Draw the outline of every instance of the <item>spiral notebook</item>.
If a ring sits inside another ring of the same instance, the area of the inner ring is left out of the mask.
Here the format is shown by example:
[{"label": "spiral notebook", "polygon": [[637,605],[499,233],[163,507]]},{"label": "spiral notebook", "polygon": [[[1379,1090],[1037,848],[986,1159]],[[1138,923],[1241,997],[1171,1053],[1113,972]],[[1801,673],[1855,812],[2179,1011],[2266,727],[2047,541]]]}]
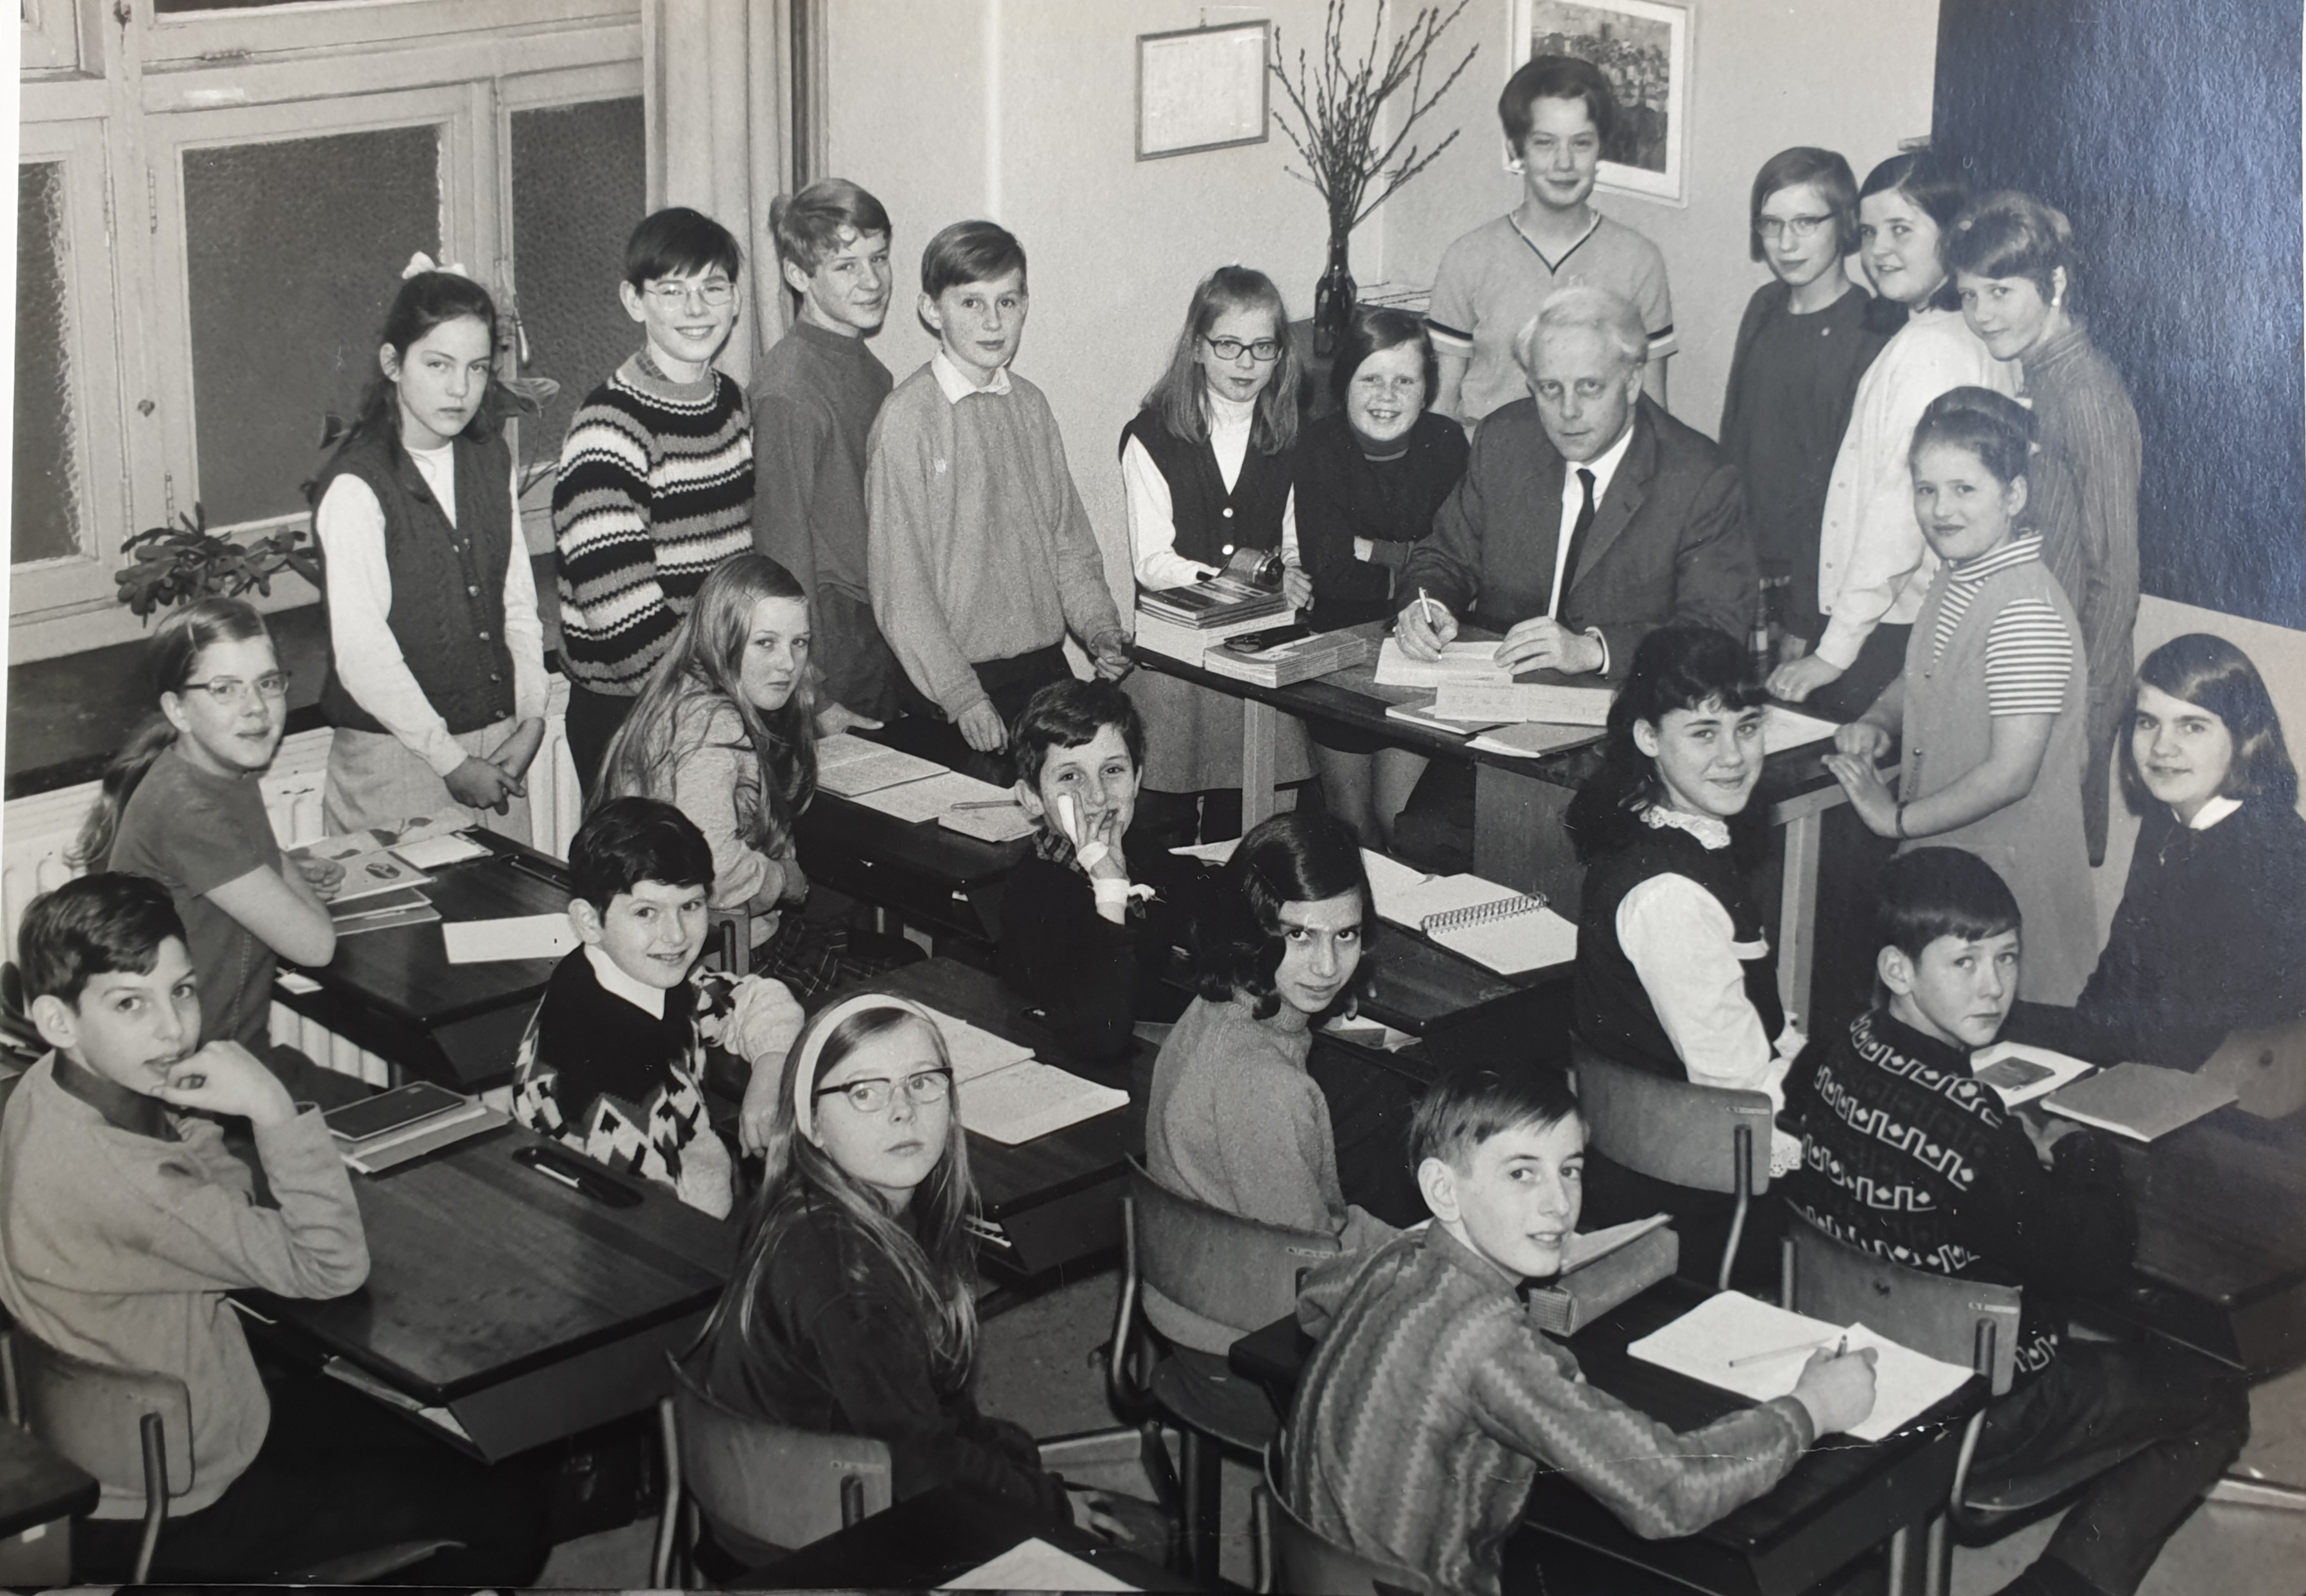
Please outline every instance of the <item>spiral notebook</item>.
[{"label": "spiral notebook", "polygon": [[1461,874],[1409,882],[1408,872],[1388,860],[1383,882],[1372,873],[1372,885],[1381,917],[1421,933],[1435,943],[1500,974],[1518,974],[1574,960],[1576,945],[1576,926],[1550,909],[1543,895],[1518,893],[1478,875]]}]

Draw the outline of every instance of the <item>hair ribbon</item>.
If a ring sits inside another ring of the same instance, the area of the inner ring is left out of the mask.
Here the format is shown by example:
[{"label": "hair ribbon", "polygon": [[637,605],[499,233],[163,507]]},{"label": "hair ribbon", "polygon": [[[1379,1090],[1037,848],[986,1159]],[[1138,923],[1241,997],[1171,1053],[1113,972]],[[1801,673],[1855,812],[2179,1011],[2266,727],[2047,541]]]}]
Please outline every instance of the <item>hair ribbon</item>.
[{"label": "hair ribbon", "polygon": [[813,1139],[815,1092],[814,1084],[818,1063],[828,1037],[843,1020],[867,1010],[885,1008],[899,1010],[927,1024],[934,1032],[938,1030],[935,1016],[919,1005],[905,998],[884,993],[866,993],[843,999],[819,1013],[809,1026],[790,1072],[797,1127],[802,1135]]},{"label": "hair ribbon", "polygon": [[420,251],[414,253],[401,274],[401,280],[406,281],[423,273],[437,271],[469,277],[470,274],[462,263],[436,263],[428,253]]}]

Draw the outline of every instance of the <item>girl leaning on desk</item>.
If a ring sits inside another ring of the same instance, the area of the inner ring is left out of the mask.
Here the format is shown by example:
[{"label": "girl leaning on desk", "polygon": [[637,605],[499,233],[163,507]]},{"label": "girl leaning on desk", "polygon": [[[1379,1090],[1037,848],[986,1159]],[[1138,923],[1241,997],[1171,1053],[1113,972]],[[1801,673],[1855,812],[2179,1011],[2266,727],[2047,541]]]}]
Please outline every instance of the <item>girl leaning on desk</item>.
[{"label": "girl leaning on desk", "polygon": [[[982,1414],[970,1394],[978,1333],[973,1238],[965,1221],[977,1205],[950,1058],[930,1014],[901,998],[866,993],[838,1001],[813,1019],[788,1056],[764,1155],[764,1177],[731,1280],[706,1324],[691,1365],[713,1400],[741,1414],[810,1431],[877,1438],[889,1446],[898,1500],[946,1485],[1016,1503],[1058,1523],[1072,1519],[1159,1557],[1167,1528],[1151,1506],[1087,1491],[1069,1499],[1066,1484],[1041,1466],[1034,1440],[1020,1426]],[[773,1551],[722,1524],[710,1526],[721,1549],[750,1567]]]}]

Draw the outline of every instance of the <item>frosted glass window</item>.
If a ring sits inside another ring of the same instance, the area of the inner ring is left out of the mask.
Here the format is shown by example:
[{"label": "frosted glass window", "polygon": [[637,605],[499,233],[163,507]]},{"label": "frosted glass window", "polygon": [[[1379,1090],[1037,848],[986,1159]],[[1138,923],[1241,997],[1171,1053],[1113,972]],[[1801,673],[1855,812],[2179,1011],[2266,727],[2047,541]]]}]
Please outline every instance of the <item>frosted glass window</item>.
[{"label": "frosted glass window", "polygon": [[73,380],[73,310],[67,286],[65,167],[62,162],[44,161],[20,165],[12,536],[12,559],[17,564],[69,557],[81,552],[85,492],[78,446],[78,417]]},{"label": "frosted glass window", "polygon": [[523,421],[520,445],[525,461],[556,459],[574,410],[589,392],[639,346],[641,331],[624,312],[618,296],[626,237],[645,213],[645,144],[642,100],[637,97],[512,112],[509,117],[516,281],[531,355],[525,373],[554,378],[562,387],[542,419]]},{"label": "frosted glass window", "polygon": [[415,250],[439,255],[440,229],[440,128],[430,125],[184,151],[183,161],[199,493],[212,527],[305,510],[302,484],[317,474],[325,414],[351,417],[376,366],[377,337],[408,258]]}]

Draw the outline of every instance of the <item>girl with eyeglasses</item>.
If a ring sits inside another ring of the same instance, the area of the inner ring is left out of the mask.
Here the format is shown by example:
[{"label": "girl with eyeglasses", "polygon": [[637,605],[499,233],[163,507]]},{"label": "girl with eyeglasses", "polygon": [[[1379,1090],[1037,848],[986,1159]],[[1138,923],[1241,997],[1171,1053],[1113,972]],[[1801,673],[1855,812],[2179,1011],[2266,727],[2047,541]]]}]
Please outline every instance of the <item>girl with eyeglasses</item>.
[{"label": "girl with eyeglasses", "polygon": [[285,730],[288,683],[261,616],[242,600],[211,598],[186,605],[164,619],[146,646],[144,666],[159,714],[115,755],[70,858],[78,866],[143,875],[165,884],[184,925],[201,1003],[201,1046],[228,1039],[262,1054],[267,1049],[275,955],[305,966],[325,965],[334,956],[335,931],[325,900],[341,881],[342,866],[322,860],[286,867],[258,787]]},{"label": "girl with eyeglasses", "polygon": [[1858,385],[1894,329],[1875,313],[1878,302],[1850,280],[1844,265],[1859,242],[1857,182],[1841,154],[1798,146],[1765,161],[1752,185],[1749,252],[1772,274],[1750,299],[1737,336],[1722,415],[1721,446],[1739,472],[1772,617],[1783,626],[1779,660],[1798,659],[1819,639],[1825,625],[1818,602],[1818,546],[1829,476],[1850,417]]},{"label": "girl with eyeglasses", "polygon": [[[1004,1500],[1056,1524],[1075,1517],[1063,1481],[1042,1467],[1034,1439],[1018,1425],[982,1414],[971,1394],[978,1336],[974,1239],[968,1221],[977,1203],[948,1051],[928,1012],[901,997],[865,993],[835,1002],[807,1024],[786,1061],[766,1139],[764,1176],[730,1280],[703,1330],[691,1366],[710,1398],[738,1413],[814,1432],[879,1438],[890,1447],[896,1499],[952,1485]],[[1149,1515],[1091,1493],[1077,1515],[1106,1533],[1144,1532]],[[717,1548],[749,1568],[776,1551],[707,1518]]]},{"label": "girl with eyeglasses", "polygon": [[422,253],[411,260],[380,334],[377,366],[359,415],[317,482],[314,525],[323,560],[331,656],[320,705],[333,729],[323,813],[331,834],[448,813],[528,841],[530,828],[523,777],[543,741],[546,688],[542,630],[525,542],[517,529],[517,470],[488,405],[500,325],[490,294],[457,268],[438,269]]},{"label": "girl with eyeglasses", "polygon": [[[1181,588],[1217,574],[1239,550],[1265,550],[1280,555],[1291,608],[1310,602],[1312,586],[1298,565],[1291,464],[1297,441],[1300,369],[1281,295],[1264,273],[1226,265],[1198,286],[1166,369],[1122,435],[1120,451],[1133,570],[1140,588]],[[1149,843],[1164,846],[1236,836],[1240,831],[1242,700],[1162,673],[1140,670],[1123,683],[1146,722],[1148,755],[1135,825]],[[1302,727],[1285,718],[1277,755],[1277,781],[1302,781],[1311,773]]]}]

